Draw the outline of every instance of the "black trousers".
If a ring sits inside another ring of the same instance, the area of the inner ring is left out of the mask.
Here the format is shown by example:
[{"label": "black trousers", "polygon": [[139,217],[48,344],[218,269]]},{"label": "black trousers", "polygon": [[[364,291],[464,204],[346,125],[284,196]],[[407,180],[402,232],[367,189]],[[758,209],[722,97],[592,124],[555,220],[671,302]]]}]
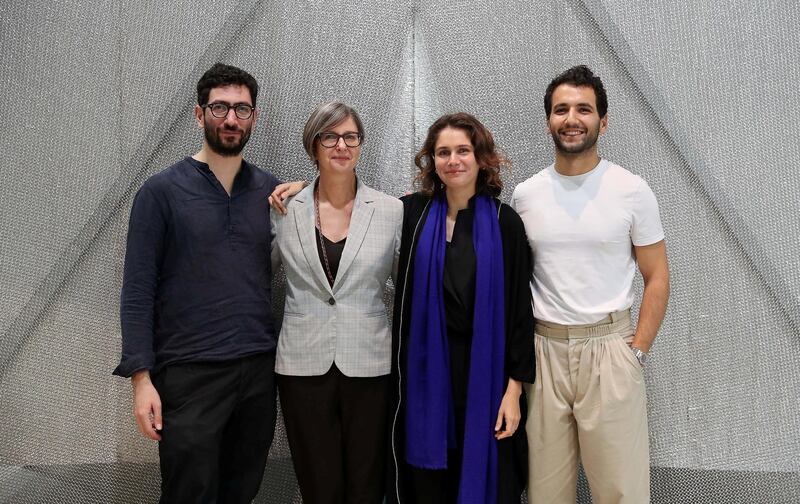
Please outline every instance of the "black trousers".
[{"label": "black trousers", "polygon": [[383,501],[385,483],[386,431],[388,408],[389,376],[358,378],[344,376],[335,365],[323,376],[297,376],[277,375],[281,405],[294,466],[304,504],[375,504]]},{"label": "black trousers", "polygon": [[269,448],[273,439],[276,413],[276,391],[274,375],[275,353],[271,352],[226,362],[180,364],[167,366],[154,377],[154,384],[161,397],[163,422],[162,439],[159,444],[162,482],[161,503],[250,503],[255,497],[262,481]]}]

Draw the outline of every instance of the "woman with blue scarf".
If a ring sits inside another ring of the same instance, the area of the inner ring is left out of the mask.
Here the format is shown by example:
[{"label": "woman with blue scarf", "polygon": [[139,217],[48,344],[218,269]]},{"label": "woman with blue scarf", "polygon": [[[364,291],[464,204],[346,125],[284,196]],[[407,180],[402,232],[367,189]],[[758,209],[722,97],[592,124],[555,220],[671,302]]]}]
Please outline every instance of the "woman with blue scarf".
[{"label": "woman with blue scarf", "polygon": [[518,503],[527,477],[527,444],[524,429],[526,404],[521,382],[532,382],[535,374],[533,324],[529,283],[531,256],[522,221],[513,209],[497,200],[502,188],[499,171],[507,161],[497,153],[491,133],[472,115],[461,113],[440,117],[430,128],[423,147],[416,157],[422,191],[403,197],[404,217],[393,321],[393,373],[395,398],[391,430],[391,472],[387,495],[391,503]]}]

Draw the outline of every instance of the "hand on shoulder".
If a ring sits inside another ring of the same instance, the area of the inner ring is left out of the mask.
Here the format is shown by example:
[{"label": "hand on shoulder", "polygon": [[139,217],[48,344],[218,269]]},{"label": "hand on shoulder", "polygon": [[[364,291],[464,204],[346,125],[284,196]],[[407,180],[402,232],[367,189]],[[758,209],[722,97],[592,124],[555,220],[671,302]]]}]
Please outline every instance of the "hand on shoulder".
[{"label": "hand on shoulder", "polygon": [[268,198],[270,206],[274,209],[281,215],[287,215],[287,210],[285,202],[289,198],[295,195],[309,184],[305,181],[294,181],[292,182],[288,182],[277,185],[274,190]]}]

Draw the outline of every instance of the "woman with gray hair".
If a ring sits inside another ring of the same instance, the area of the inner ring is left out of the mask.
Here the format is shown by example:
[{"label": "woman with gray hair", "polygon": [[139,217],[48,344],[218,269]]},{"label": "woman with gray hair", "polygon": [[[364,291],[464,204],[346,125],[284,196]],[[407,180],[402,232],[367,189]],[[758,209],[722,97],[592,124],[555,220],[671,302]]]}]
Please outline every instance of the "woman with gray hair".
[{"label": "woman with gray hair", "polygon": [[363,184],[354,172],[364,138],[363,124],[355,110],[340,102],[326,102],[316,108],[305,125],[303,139],[304,148],[320,173],[317,179],[288,202],[285,217],[271,211],[273,228],[273,270],[281,263],[286,273],[286,293],[283,322],[278,342],[276,365],[281,404],[293,462],[304,503],[377,503],[383,500],[391,349],[391,332],[383,299],[387,279],[396,272],[401,235],[403,203]]}]

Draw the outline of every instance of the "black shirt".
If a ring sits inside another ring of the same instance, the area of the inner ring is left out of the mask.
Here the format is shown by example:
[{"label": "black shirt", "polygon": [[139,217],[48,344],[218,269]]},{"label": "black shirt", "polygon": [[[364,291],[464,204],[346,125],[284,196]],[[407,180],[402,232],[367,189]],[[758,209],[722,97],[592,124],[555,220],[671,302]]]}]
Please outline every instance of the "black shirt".
[{"label": "black shirt", "polygon": [[[328,273],[323,255],[322,245],[321,241],[324,242],[325,250],[324,254],[327,259],[331,275],[334,281],[337,275],[342,253],[346,243],[346,237],[337,242],[333,242],[320,232],[319,228],[315,228],[317,241],[317,247],[318,253],[323,270],[326,274],[326,278]],[[331,288],[334,282],[328,277]]]},{"label": "black shirt", "polygon": [[444,307],[448,334],[458,333],[471,335],[473,326],[476,268],[476,259],[473,242],[474,197],[470,202],[470,208],[460,210],[457,214],[451,239],[446,245],[443,284]]},{"label": "black shirt", "polygon": [[148,179],[136,195],[130,217],[121,298],[122,358],[114,374],[128,377],[138,370],[149,369],[156,373],[165,364],[196,361],[222,361],[274,350],[276,345],[271,309],[270,231],[268,197],[278,183],[276,177],[244,161],[229,196],[206,164],[187,157],[181,161]]},{"label": "black shirt", "polygon": [[[530,285],[532,256],[522,220],[510,206],[500,203],[499,220],[503,249],[506,326],[505,369],[506,375],[520,381],[533,383],[535,375],[533,324]],[[401,198],[404,204],[404,219],[397,279],[395,290],[393,321],[393,373],[399,381],[402,375],[397,368],[398,363],[402,366],[406,358],[404,353],[409,345],[400,343],[409,337],[413,267],[417,241],[427,218],[430,198],[422,193],[415,193]],[[465,247],[472,246],[472,212],[462,210],[458,216],[453,235],[461,237],[460,230],[468,231]],[[450,294],[445,293],[445,314],[448,319],[448,332],[453,330],[447,298]],[[472,314],[474,307],[474,286],[472,294],[461,297],[472,301],[473,307],[468,318],[470,328],[467,334],[471,334]]]}]

